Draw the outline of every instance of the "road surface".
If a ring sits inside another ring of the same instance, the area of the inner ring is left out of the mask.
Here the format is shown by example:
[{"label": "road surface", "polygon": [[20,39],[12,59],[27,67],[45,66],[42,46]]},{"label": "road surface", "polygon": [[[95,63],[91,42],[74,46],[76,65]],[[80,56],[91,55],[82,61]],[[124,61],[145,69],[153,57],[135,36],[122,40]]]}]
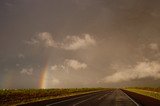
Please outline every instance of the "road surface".
[{"label": "road surface", "polygon": [[45,103],[45,105],[43,102],[35,104],[29,104],[26,106],[37,106],[35,105],[40,106],[139,106],[138,104],[127,95],[121,90],[117,89],[118,90],[113,90],[103,91],[95,93],[93,93],[85,95],[78,96],[62,100],[56,101],[50,101],[49,103]]}]

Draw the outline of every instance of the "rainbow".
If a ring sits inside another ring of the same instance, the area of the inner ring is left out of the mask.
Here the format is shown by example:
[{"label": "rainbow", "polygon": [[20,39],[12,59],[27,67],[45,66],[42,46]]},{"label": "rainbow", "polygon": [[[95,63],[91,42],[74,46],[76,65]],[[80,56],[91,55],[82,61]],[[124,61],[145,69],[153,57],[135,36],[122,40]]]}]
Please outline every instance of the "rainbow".
[{"label": "rainbow", "polygon": [[[48,72],[50,64],[50,62],[46,62],[46,64],[42,69],[40,73],[40,75],[38,83],[38,88],[44,89],[48,87],[47,83],[48,85],[48,77],[49,73]],[[1,86],[6,89],[10,89],[13,88],[13,83],[12,83],[14,80],[14,75],[13,77],[14,73],[11,71],[7,72],[9,73],[4,74],[4,75],[1,79],[3,83],[3,84],[0,85]]]},{"label": "rainbow", "polygon": [[40,83],[40,87],[41,89],[45,89],[47,87],[46,84],[47,82],[46,81],[49,67],[49,66],[48,62],[43,69],[41,74]]}]

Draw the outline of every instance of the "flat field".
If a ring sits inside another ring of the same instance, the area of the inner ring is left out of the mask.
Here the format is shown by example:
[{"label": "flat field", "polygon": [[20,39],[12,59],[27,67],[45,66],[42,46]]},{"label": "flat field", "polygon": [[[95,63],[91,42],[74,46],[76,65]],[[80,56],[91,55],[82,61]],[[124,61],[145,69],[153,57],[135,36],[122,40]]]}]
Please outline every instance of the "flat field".
[{"label": "flat field", "polygon": [[160,87],[156,88],[146,87],[135,87],[131,88],[127,88],[124,90],[126,90],[140,94],[154,98],[160,100]]},{"label": "flat field", "polygon": [[44,100],[53,99],[69,96],[77,95],[82,94],[93,92],[99,91],[102,90],[106,90],[106,88],[70,88],[66,89],[8,89],[0,90],[0,105],[6,106],[9,105],[15,105],[28,103],[33,102],[40,101]]}]

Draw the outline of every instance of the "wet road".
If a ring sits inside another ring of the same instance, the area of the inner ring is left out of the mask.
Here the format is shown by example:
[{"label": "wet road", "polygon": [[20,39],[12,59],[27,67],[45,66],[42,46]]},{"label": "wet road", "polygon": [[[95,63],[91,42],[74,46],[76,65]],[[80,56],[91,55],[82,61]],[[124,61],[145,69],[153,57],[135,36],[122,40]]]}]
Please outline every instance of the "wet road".
[{"label": "wet road", "polygon": [[90,94],[85,95],[72,98],[64,100],[58,101],[51,103],[45,105],[48,106],[139,106],[136,102],[127,95],[122,91],[118,89],[117,90],[107,91],[100,92],[96,93]]}]

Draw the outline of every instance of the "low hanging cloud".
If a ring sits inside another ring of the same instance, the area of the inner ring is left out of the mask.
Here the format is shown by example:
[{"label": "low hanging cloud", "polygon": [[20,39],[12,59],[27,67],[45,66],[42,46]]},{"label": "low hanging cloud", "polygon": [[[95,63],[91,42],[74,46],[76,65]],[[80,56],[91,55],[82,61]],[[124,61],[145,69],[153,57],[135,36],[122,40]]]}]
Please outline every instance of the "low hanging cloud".
[{"label": "low hanging cloud", "polygon": [[69,67],[70,67],[76,70],[81,69],[85,69],[87,66],[87,64],[79,62],[79,61],[72,59],[69,60],[68,58],[66,61],[65,59],[65,64]]},{"label": "low hanging cloud", "polygon": [[155,50],[159,50],[159,47],[157,43],[150,43],[149,46],[150,49]]},{"label": "low hanging cloud", "polygon": [[45,76],[45,85],[44,83],[43,88],[52,88],[57,86],[61,83],[60,79],[56,78],[58,77],[55,77],[53,73],[48,73],[46,78]]},{"label": "low hanging cloud", "polygon": [[33,68],[24,68],[19,72],[22,74],[29,75],[33,75]]},{"label": "low hanging cloud", "polygon": [[107,83],[115,83],[119,82],[128,81],[136,79],[140,79],[149,77],[152,78],[156,79],[160,79],[160,62],[156,61],[151,61],[153,62],[147,61],[143,62],[139,62],[134,66],[126,68],[123,68],[117,67],[117,72],[111,75],[104,78],[103,81]]},{"label": "low hanging cloud", "polygon": [[63,49],[67,50],[71,50],[84,49],[90,46],[92,46],[96,44],[96,42],[94,38],[90,35],[88,34],[84,34],[80,36],[82,37],[76,36],[67,36],[64,40],[63,38],[62,42],[56,42],[53,38],[51,34],[52,33],[45,32],[41,32],[43,33],[39,33],[39,34],[32,37],[30,41],[26,41],[27,44],[34,45],[44,45],[46,47],[51,47]]},{"label": "low hanging cloud", "polygon": [[64,43],[62,44],[62,48],[66,49],[67,50],[72,50],[83,49],[89,46],[95,45],[96,43],[95,39],[91,36],[88,34],[84,34],[83,37],[75,36],[67,36],[67,38],[66,38]]},{"label": "low hanging cloud", "polygon": [[66,59],[63,64],[59,65],[55,65],[50,67],[50,70],[55,71],[68,71],[68,69],[77,70],[83,70],[87,68],[87,64],[85,63],[83,63],[73,59]]},{"label": "low hanging cloud", "polygon": [[18,53],[18,58],[23,58],[24,60],[25,56],[25,55],[20,53],[19,55]]},{"label": "low hanging cloud", "polygon": [[51,34],[47,32],[43,32],[38,34],[34,36],[33,35],[33,39],[32,37],[31,40],[26,42],[27,44],[34,45],[38,45],[42,44],[46,47],[57,47],[57,43],[53,40],[53,38]]},{"label": "low hanging cloud", "polygon": [[56,85],[60,83],[60,80],[54,77],[53,76],[51,80],[52,82],[51,81],[52,85]]},{"label": "low hanging cloud", "polygon": [[56,47],[57,45],[55,41],[53,39],[51,34],[47,32],[42,32],[44,33],[39,33],[37,37],[38,37],[40,41],[43,41],[46,46],[49,47]]},{"label": "low hanging cloud", "polygon": [[160,12],[157,10],[155,10],[151,12],[150,15],[156,18],[159,18],[160,16]]},{"label": "low hanging cloud", "polygon": [[66,67],[63,65],[54,65],[50,67],[50,70],[55,71],[65,71]]}]

